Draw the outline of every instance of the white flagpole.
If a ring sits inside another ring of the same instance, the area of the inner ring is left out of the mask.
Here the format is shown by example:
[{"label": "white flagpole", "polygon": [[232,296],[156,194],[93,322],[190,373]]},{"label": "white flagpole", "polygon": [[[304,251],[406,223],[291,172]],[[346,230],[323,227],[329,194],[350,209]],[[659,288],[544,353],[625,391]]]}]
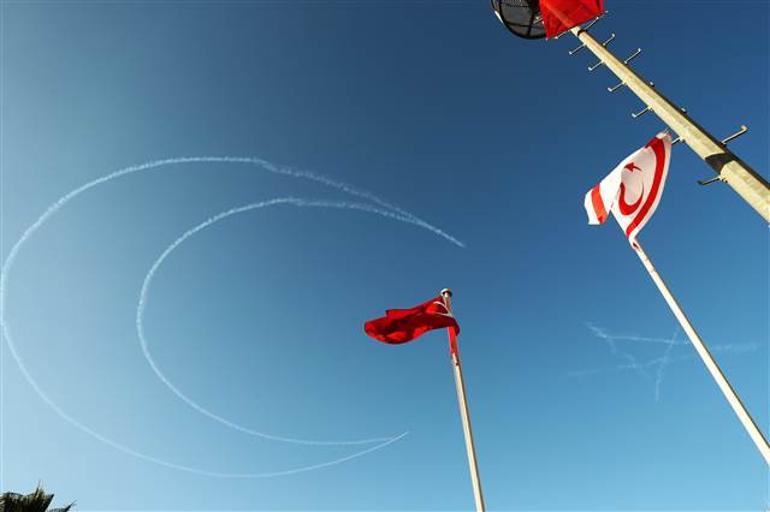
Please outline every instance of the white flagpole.
[{"label": "white flagpole", "polygon": [[665,300],[691,341],[707,368],[736,414],[768,465],[770,465],[770,446],[755,422],[752,418],[700,337],[661,277],[637,239],[631,245],[663,296]]},{"label": "white flagpole", "polygon": [[[480,479],[470,418],[466,397],[466,393],[460,360],[457,348],[456,336],[453,330],[449,327],[448,331],[450,347],[450,352],[455,377],[456,389],[464,433],[467,454],[472,485],[474,494],[475,504],[477,512],[484,512],[485,508]],[[451,290],[444,288],[441,293],[448,311],[451,315],[451,298],[452,294]]]}]

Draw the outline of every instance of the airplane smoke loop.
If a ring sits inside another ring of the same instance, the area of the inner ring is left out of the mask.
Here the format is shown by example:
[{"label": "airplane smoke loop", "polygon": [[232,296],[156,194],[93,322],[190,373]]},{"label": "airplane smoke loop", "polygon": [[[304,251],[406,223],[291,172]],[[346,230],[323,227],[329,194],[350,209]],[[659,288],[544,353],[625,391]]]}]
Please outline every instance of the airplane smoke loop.
[{"label": "airplane smoke loop", "polygon": [[[406,211],[383,200],[373,194],[310,172],[276,166],[264,160],[250,157],[229,157],[204,156],[175,158],[153,161],[125,168],[89,182],[69,192],[56,201],[27,229],[12,247],[0,271],[0,327],[11,354],[23,376],[37,394],[59,417],[93,438],[128,455],[169,468],[205,476],[228,478],[258,478],[290,475],[336,465],[381,449],[403,438],[407,431],[394,437],[352,441],[310,441],[266,434],[239,426],[204,409],[185,396],[162,374],[149,353],[143,331],[142,316],[151,279],[163,261],[179,244],[197,232],[228,216],[265,206],[285,204],[301,207],[323,207],[358,210],[415,225],[427,230],[460,247],[465,245],[450,235]],[[256,473],[231,473],[211,471],[175,463],[140,452],[111,439],[87,426],[69,414],[51,399],[34,378],[27,368],[14,342],[6,316],[6,296],[10,272],[21,248],[57,211],[84,192],[118,178],[134,173],[188,163],[236,163],[253,165],[269,172],[295,178],[307,179],[375,203],[380,207],[365,203],[357,203],[281,198],[256,203],[232,209],[210,218],[184,234],[168,247],[151,268],[144,281],[137,311],[137,328],[143,353],[158,377],[180,398],[200,412],[219,422],[247,433],[270,439],[303,444],[357,444],[378,442],[375,446],[329,461],[279,471]]]}]

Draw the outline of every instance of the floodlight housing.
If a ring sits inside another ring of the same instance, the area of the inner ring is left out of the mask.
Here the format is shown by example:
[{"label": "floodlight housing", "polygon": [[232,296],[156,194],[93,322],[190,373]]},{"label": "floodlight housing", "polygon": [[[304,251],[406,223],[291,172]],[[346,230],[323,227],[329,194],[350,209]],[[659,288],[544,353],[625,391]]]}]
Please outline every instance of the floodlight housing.
[{"label": "floodlight housing", "polygon": [[541,12],[539,0],[491,0],[493,10],[502,23],[514,34],[520,37],[528,39],[540,39],[545,37],[546,33]]}]

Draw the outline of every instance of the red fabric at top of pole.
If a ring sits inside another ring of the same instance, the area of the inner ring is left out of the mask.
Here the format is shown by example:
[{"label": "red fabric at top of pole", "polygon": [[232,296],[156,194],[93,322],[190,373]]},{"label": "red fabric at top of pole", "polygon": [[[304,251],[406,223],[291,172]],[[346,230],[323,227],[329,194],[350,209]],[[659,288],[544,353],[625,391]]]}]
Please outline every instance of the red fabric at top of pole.
[{"label": "red fabric at top of pole", "polygon": [[604,13],[604,0],[540,0],[540,9],[547,38],[552,38],[574,27],[591,20]]},{"label": "red fabric at top of pole", "polygon": [[447,328],[449,340],[450,355],[454,356],[455,358],[459,359],[459,350],[457,340],[457,336],[458,330],[453,325]]},{"label": "red fabric at top of pole", "polygon": [[438,296],[410,309],[391,309],[386,311],[386,316],[366,322],[364,328],[366,333],[371,337],[383,342],[391,344],[401,344],[412,340],[433,329],[448,328],[452,331],[459,331],[459,325],[447,306],[443,297]]}]

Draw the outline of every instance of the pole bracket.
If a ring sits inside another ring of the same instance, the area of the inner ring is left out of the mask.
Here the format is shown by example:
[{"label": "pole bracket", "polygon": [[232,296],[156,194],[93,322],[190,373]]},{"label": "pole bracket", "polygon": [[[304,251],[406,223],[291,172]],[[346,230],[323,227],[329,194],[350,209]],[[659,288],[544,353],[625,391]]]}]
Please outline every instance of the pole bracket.
[{"label": "pole bracket", "polygon": [[612,93],[616,91],[622,87],[627,85],[626,84],[625,82],[620,82],[614,86],[610,87],[607,88],[608,92]]},{"label": "pole bracket", "polygon": [[586,31],[588,30],[605,16],[609,14],[609,11],[605,11],[604,13],[599,16],[595,18],[584,27],[582,27],[581,31]]},{"label": "pole bracket", "polygon": [[592,72],[600,66],[605,64],[602,60],[599,61],[593,65],[588,66],[588,68],[587,68],[589,72]]},{"label": "pole bracket", "polygon": [[652,110],[650,106],[646,106],[644,109],[638,112],[630,114],[633,119],[636,119],[651,111]]},{"label": "pole bracket", "polygon": [[585,44],[581,44],[581,45],[577,47],[572,50],[568,51],[568,55],[572,56],[579,52],[581,50],[585,48],[586,46]]},{"label": "pole bracket", "polygon": [[[592,65],[588,66],[588,72],[592,72],[596,69],[602,65],[605,65],[605,61],[599,60],[598,62]],[[616,34],[612,33],[610,37],[601,44],[604,48],[616,38]],[[581,48],[579,47],[575,49],[575,53]]]},{"label": "pole bracket", "polygon": [[702,186],[704,186],[712,184],[718,181],[723,182],[724,182],[724,179],[720,176],[719,176],[706,180],[697,180],[697,183]]},{"label": "pole bracket", "polygon": [[642,50],[641,48],[637,48],[630,56],[623,61],[624,64],[628,65],[629,63],[630,62],[641,54]]},{"label": "pole bracket", "polygon": [[725,145],[726,145],[731,141],[743,135],[748,132],[748,127],[745,125],[741,125],[740,129],[736,132],[727,137],[720,142]]}]

